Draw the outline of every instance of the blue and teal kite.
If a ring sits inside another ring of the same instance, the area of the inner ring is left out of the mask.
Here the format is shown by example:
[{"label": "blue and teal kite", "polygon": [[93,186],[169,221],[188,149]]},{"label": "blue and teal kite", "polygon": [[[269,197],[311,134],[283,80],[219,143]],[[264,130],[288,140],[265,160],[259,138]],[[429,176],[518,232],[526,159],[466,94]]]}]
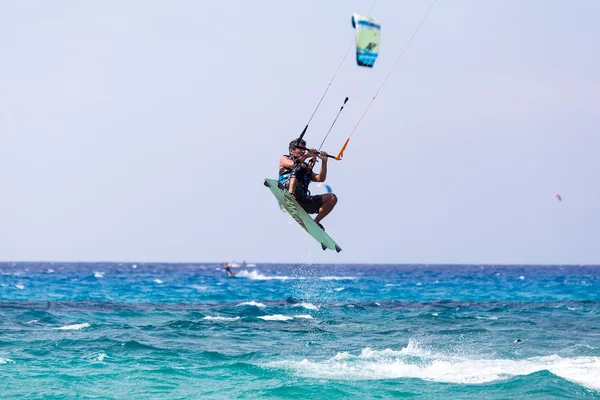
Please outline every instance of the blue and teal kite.
[{"label": "blue and teal kite", "polygon": [[355,13],[352,17],[352,25],[356,30],[356,54],[358,66],[373,67],[379,51],[380,37],[380,25],[376,18],[365,17]]}]

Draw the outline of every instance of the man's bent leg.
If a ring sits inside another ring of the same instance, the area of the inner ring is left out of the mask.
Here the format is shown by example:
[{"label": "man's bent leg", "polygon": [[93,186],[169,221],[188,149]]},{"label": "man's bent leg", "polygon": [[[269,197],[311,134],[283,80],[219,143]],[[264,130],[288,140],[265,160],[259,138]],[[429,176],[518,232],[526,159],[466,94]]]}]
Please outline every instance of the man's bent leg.
[{"label": "man's bent leg", "polygon": [[337,202],[337,197],[334,193],[323,194],[323,202],[321,206],[317,215],[314,220],[318,223],[330,213],[335,206]]}]

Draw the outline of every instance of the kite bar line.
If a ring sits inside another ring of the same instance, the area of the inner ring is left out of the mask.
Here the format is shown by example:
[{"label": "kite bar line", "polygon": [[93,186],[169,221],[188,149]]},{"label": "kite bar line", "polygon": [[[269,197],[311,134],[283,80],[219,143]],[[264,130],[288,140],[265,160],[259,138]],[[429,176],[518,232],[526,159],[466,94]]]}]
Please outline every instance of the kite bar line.
[{"label": "kite bar line", "polygon": [[373,103],[396,67],[402,57],[410,45],[424,22],[427,18],[435,4],[436,4],[437,0],[434,0],[422,19],[414,32],[402,51],[388,74],[378,89],[365,110],[355,126],[348,137],[345,141],[341,149],[338,153],[335,158],[338,161],[342,159],[345,150],[351,137],[353,135],[370,108]]},{"label": "kite bar line", "polygon": [[[354,34],[353,35],[353,39],[343,57],[325,90],[321,97],[308,122],[302,132],[299,138],[302,140],[312,120],[320,106],[328,91],[336,77],[342,66],[355,41]],[[368,13],[369,15],[377,2],[377,0],[374,0],[373,3]],[[348,98],[346,98],[344,104],[347,102]]]},{"label": "kite bar line", "polygon": [[[335,124],[345,105],[348,101],[349,99],[350,98],[346,97],[336,116],[320,146],[319,145],[318,152],[319,152],[332,129]],[[315,153],[311,162],[313,167],[316,162],[316,155]],[[303,146],[296,145],[296,149],[297,148],[304,150],[309,150],[309,149]],[[336,159],[336,157],[328,154],[327,157]],[[300,137],[301,139],[305,132],[306,128],[305,129]]]},{"label": "kite bar line", "polygon": [[[306,150],[309,151],[310,149],[303,146],[297,146],[295,147],[302,150]],[[335,158],[335,156],[333,155],[328,154],[327,157],[330,158]]]},{"label": "kite bar line", "polygon": [[318,149],[320,151],[324,143],[331,131],[341,113],[344,108],[345,104],[348,102],[349,98],[350,97],[346,97],[335,118],[332,123],[323,140]]},{"label": "kite bar line", "polygon": [[300,136],[300,139],[302,139],[306,132],[309,126],[309,125],[320,106],[329,89],[336,77],[347,56],[347,55],[352,47],[353,41],[348,48],[332,78],[321,97],[308,122],[305,127]]}]

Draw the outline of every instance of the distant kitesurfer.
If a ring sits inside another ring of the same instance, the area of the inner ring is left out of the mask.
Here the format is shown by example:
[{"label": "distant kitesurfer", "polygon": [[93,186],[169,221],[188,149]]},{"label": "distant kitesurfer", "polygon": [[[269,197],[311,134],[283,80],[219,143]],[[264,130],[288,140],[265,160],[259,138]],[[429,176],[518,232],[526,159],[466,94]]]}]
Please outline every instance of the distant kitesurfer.
[{"label": "distant kitesurfer", "polygon": [[230,267],[229,263],[224,263],[223,266],[226,272],[228,277],[231,277],[235,275],[231,269],[231,265]]},{"label": "distant kitesurfer", "polygon": [[[299,138],[291,141],[289,145],[289,154],[281,157],[279,167],[279,181],[293,196],[308,214],[318,214],[314,219],[317,224],[324,230],[320,222],[326,216],[330,213],[337,203],[337,198],[335,194],[331,193],[320,195],[311,196],[309,189],[308,189],[310,182],[324,182],[327,174],[327,165],[328,157],[327,153],[323,151],[319,152],[315,149],[308,149],[304,140]],[[315,174],[312,169],[316,161],[316,157],[322,160],[321,167],[319,173]],[[309,163],[305,161],[311,159]]]}]

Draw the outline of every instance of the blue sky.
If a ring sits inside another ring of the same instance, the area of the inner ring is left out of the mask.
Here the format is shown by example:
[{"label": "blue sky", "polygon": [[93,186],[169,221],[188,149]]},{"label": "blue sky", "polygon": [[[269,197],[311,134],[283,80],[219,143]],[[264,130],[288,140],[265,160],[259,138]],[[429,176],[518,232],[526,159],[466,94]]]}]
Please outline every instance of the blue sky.
[{"label": "blue sky", "polygon": [[[290,141],[301,132],[352,39],[351,13],[368,13],[372,1],[243,1],[13,2],[0,2],[0,179],[3,189],[0,211],[0,260],[115,261],[211,261],[429,263],[600,263],[598,160],[600,109],[599,1],[438,1],[351,140],[343,162],[330,161],[328,180],[340,202],[324,223],[329,233],[344,249],[343,253],[326,252],[281,211],[261,180],[277,175],[278,161]],[[401,2],[378,0],[371,13],[383,24],[380,56],[372,70],[357,67],[351,55],[347,58],[305,137],[309,145],[319,146],[345,95],[351,98],[323,149],[336,153],[395,62],[431,3],[416,0]],[[550,198],[556,191],[564,197],[562,203]]]}]

